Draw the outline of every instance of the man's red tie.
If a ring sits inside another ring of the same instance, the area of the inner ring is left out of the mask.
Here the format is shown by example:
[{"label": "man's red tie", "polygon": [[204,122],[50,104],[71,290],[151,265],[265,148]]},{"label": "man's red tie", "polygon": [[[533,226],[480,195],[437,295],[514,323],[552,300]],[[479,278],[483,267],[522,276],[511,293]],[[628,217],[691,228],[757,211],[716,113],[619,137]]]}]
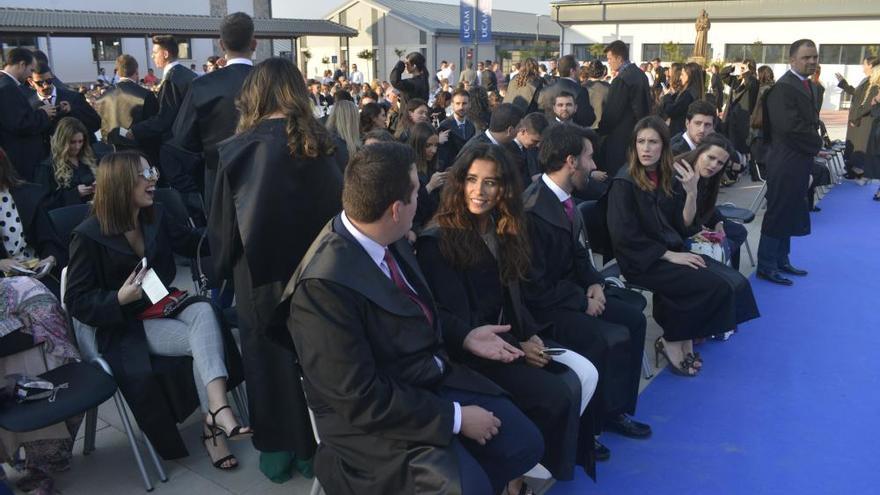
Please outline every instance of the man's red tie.
[{"label": "man's red tie", "polygon": [[431,326],[433,326],[433,316],[429,307],[407,284],[400,271],[400,269],[390,250],[387,247],[385,250],[384,259],[390,271],[392,282],[401,290],[415,303],[419,306]]},{"label": "man's red tie", "polygon": [[574,216],[574,204],[573,200],[570,196],[569,198],[562,202],[564,210],[570,222],[573,222]]},{"label": "man's red tie", "polygon": [[803,79],[802,81],[803,85],[808,93],[812,96],[812,92],[809,81],[808,79]]}]

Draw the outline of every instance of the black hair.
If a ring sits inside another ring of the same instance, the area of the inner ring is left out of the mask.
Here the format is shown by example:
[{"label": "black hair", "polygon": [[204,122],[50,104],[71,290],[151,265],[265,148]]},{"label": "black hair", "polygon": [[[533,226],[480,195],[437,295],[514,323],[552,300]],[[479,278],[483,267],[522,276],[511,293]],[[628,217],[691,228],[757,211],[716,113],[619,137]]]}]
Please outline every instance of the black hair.
[{"label": "black hair", "polygon": [[383,142],[362,147],[353,156],[345,171],[342,198],[344,211],[349,218],[358,222],[371,223],[378,221],[389,207],[397,201],[409,204],[413,188],[410,175],[414,165],[414,151],[409,147],[399,143],[387,143]]},{"label": "black hair", "polygon": [[254,34],[254,26],[253,19],[248,14],[241,12],[235,12],[224,17],[220,26],[220,37],[228,51],[240,52],[248,50]]},{"label": "black hair", "polygon": [[489,130],[492,132],[503,132],[510,128],[516,128],[523,116],[523,112],[519,108],[512,104],[508,103],[503,103],[496,108],[493,112],[490,119]]},{"label": "black hair", "polygon": [[574,126],[569,124],[555,124],[548,127],[542,135],[541,147],[538,156],[538,160],[541,165],[542,169],[545,173],[551,173],[560,170],[568,156],[579,156],[583,151],[584,146],[582,137]]}]

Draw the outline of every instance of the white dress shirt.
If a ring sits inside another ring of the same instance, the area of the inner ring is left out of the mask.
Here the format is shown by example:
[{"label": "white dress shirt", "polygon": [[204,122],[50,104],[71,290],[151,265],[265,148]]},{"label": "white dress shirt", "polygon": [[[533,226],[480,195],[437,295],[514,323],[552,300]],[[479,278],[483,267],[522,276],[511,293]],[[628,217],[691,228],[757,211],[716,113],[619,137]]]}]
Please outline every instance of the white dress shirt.
[{"label": "white dress shirt", "polygon": [[545,173],[541,177],[542,180],[550,189],[557,197],[561,203],[566,201],[572,196],[560,187]]},{"label": "white dress shirt", "polygon": [[253,66],[254,64],[253,60],[245,58],[232,58],[227,60],[226,66],[227,66],[235,64],[241,64]]}]

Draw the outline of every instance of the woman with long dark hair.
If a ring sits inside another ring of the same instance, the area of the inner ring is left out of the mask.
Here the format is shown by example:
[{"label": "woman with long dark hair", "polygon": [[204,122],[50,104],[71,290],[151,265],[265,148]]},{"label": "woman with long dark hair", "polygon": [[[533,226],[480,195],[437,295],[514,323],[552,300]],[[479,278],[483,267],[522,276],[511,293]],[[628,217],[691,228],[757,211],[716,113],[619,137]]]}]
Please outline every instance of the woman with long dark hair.
[{"label": "woman with long dark hair", "polygon": [[755,60],[745,59],[740,63],[735,64],[731,67],[727,67],[722,70],[722,79],[730,88],[730,93],[728,105],[723,117],[723,121],[728,139],[732,142],[737,151],[744,154],[749,152],[748,141],[751,117],[756,105],[758,95],[759,83],[755,76],[756,68]]},{"label": "woman with long dark hair", "polygon": [[429,124],[423,122],[414,125],[411,129],[407,144],[415,151],[417,173],[419,178],[420,185],[417,210],[413,223],[413,228],[416,232],[432,218],[439,204],[440,192],[447,179],[448,171],[437,171],[438,149],[440,142],[440,137],[435,129]]},{"label": "woman with long dark hair", "polygon": [[329,219],[341,210],[341,173],[334,160],[336,150],[331,135],[313,116],[302,74],[289,59],[269,58],[258,64],[245,81],[237,102],[240,118],[235,136],[220,146],[220,161],[208,232],[216,270],[220,278],[234,280],[251,422],[255,429],[254,446],[261,451],[261,470],[273,481],[282,482],[290,477],[292,463],[308,474],[315,446],[292,344],[285,326],[270,319],[285,286],[311,242]]},{"label": "woman with long dark hair", "polygon": [[361,139],[363,139],[363,136],[372,131],[378,129],[385,130],[387,127],[387,117],[384,107],[376,103],[371,102],[364,105],[359,115]]},{"label": "woman with long dark hair", "polygon": [[698,63],[688,62],[679,73],[678,85],[679,89],[676,93],[667,95],[661,100],[660,113],[670,120],[669,126],[670,134],[674,136],[685,131],[685,122],[689,105],[693,102],[702,99],[704,93],[703,89],[705,77],[702,67]]},{"label": "woman with long dark hair", "polygon": [[[430,226],[417,241],[419,262],[437,302],[446,345],[450,354],[493,380],[510,393],[513,401],[541,429],[546,447],[542,463],[556,479],[571,479],[576,459],[579,418],[593,394],[599,374],[588,360],[568,350],[554,358],[545,350],[560,347],[547,340],[544,333],[549,327],[537,324],[523,302],[519,285],[526,275],[530,263],[519,177],[499,146],[479,144],[465,150],[449,170],[449,180],[442,193],[441,205]],[[488,354],[481,352],[480,341],[491,341],[504,346],[502,353]],[[508,485],[508,493],[524,493],[519,479]],[[586,435],[592,448],[592,433]]]},{"label": "woman with long dark hair", "polygon": [[734,329],[737,324],[758,317],[758,311],[749,283],[740,273],[713,259],[688,252],[685,248],[685,240],[696,215],[699,176],[687,162],[674,163],[669,144],[670,138],[667,126],[656,116],[641,119],[634,128],[626,172],[613,179],[608,195],[607,218],[614,253],[626,279],[653,292],[653,316],[664,332],[655,343],[656,356],[665,355],[674,373],[685,376],[695,376],[702,367],[702,361],[693,351],[693,339],[706,337]]},{"label": "woman with long dark hair", "polygon": [[[429,98],[429,87],[428,74],[425,57],[419,52],[412,52],[407,54],[404,60],[398,61],[389,75],[389,80],[392,86],[401,92],[401,98],[404,103],[413,98],[417,98],[427,102]],[[408,79],[403,79],[402,76],[404,70],[412,76]]]},{"label": "woman with long dark hair", "polygon": [[757,71],[757,78],[759,87],[757,95],[755,107],[750,118],[749,149],[751,154],[749,163],[750,167],[750,174],[753,181],[759,181],[762,176],[761,170],[766,164],[767,145],[764,138],[763,123],[764,118],[763,104],[766,93],[775,83],[774,73],[771,67],[763,64]]},{"label": "woman with long dark hair", "polygon": [[429,123],[429,114],[430,110],[427,104],[424,100],[418,98],[414,98],[407,101],[402,108],[401,114],[396,127],[395,136],[400,142],[406,142],[409,137],[410,129],[415,125],[419,123]]},{"label": "woman with long dark hair", "polygon": [[[164,458],[171,459],[186,456],[186,450],[175,427],[173,408],[167,401],[179,402],[158,385],[151,356],[192,356],[196,391],[204,414],[203,439],[214,467],[223,470],[234,469],[239,463],[225,446],[225,441],[249,438],[253,432],[239,424],[227,402],[228,383],[240,382],[238,355],[230,333],[223,331],[213,307],[205,298],[189,297],[172,309],[169,300],[151,301],[141,284],[146,276],[154,276],[172,293],[176,270],[173,253],[194,257],[201,235],[168,218],[161,207],[154,206],[153,198],[159,173],[142,154],[131,151],[106,154],[98,168],[93,214],[74,229],[71,239],[65,303],[72,318],[95,329],[98,349],[107,361],[140,426]],[[185,385],[177,390],[189,391]]]}]

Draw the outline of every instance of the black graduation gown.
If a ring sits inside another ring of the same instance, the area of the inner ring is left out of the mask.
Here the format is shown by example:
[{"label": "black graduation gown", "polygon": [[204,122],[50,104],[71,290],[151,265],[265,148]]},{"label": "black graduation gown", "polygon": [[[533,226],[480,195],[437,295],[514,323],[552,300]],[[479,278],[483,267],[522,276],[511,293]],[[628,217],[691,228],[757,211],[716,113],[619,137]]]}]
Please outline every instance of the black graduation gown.
[{"label": "black graduation gown", "polygon": [[192,80],[190,89],[184,98],[172,128],[172,144],[194,153],[203,153],[204,159],[203,167],[189,171],[178,170],[177,173],[189,173],[198,188],[203,194],[206,206],[211,204],[210,197],[219,160],[218,149],[219,143],[233,135],[239,118],[235,103],[245,79],[253,71],[253,66],[246,64],[233,64]]},{"label": "black graduation gown", "polygon": [[59,112],[53,122],[52,128],[49,137],[53,134],[59,120],[65,117],[72,117],[76,118],[85,126],[89,134],[84,137],[94,143],[95,139],[94,134],[101,129],[101,119],[99,115],[92,106],[88,103],[83,95],[78,92],[56,87],[56,106],[61,102],[68,102],[71,107],[71,112],[64,114]]},{"label": "black graduation gown", "polygon": [[476,128],[470,120],[466,120],[464,125],[463,132],[459,127],[454,117],[449,117],[440,123],[438,129],[438,133],[450,130],[447,141],[439,146],[438,151],[438,171],[442,171],[451,166],[463,147],[477,132]]},{"label": "black graduation gown", "polygon": [[669,129],[671,136],[685,131],[685,125],[688,106],[700,96],[690,89],[685,89],[673,97],[666,96],[661,102],[661,113],[670,120],[669,125]]},{"label": "black graduation gown", "polygon": [[553,108],[556,96],[562,92],[567,92],[575,96],[575,103],[577,107],[577,111],[572,117],[573,122],[583,127],[590,127],[596,119],[595,113],[591,104],[587,88],[572,80],[567,78],[560,78],[554,83],[542,89],[539,98],[539,108],[544,111],[550,121],[554,121],[555,117]]},{"label": "black graduation gown", "polygon": [[[112,369],[114,376],[138,424],[164,459],[184,458],[188,453],[175,424],[185,420],[199,404],[190,358],[150,356],[142,321],[135,316],[151,305],[147,298],[122,306],[118,303],[117,292],[140,260],[123,235],[107,236],[102,234],[96,217],[91,216],[73,230],[70,245],[70,258],[65,303],[71,316],[84,324],[96,327],[98,348]],[[177,272],[172,252],[186,256],[194,256],[200,237],[199,232],[187,230],[183,225],[165,218],[162,207],[156,205],[154,222],[148,223],[141,218],[147,262],[168,288],[173,281]],[[241,382],[241,362],[235,342],[227,327],[223,327],[225,359],[228,374],[227,387],[231,389]]]},{"label": "black graduation gown", "polygon": [[607,221],[614,252],[623,274],[630,283],[652,290],[653,296],[653,316],[664,332],[664,340],[678,341],[710,336],[735,328],[737,324],[757,317],[759,313],[749,282],[737,271],[703,255],[707,268],[697,269],[671,263],[660,259],[667,250],[681,252],[685,251],[683,237],[687,232],[682,216],[684,193],[677,183],[671,197],[662,192],[646,192],[637,187],[625,169],[612,182],[607,197]]},{"label": "black graduation gown", "polygon": [[762,234],[777,238],[808,235],[811,231],[807,193],[814,158],[823,145],[818,133],[819,115],[814,104],[814,94],[808,92],[801,81],[789,71],[785,73],[767,93],[764,99],[764,134],[769,146],[766,159],[767,165],[767,208],[762,225]]},{"label": "black graduation gown", "polygon": [[142,146],[149,143],[160,143],[168,141],[172,136],[172,128],[180,108],[190,88],[192,82],[197,76],[194,72],[179,64],[171,68],[160,84],[158,96],[159,109],[157,114],[147,119],[133,124],[130,129],[134,134],[138,144]]},{"label": "black graduation gown", "polygon": [[130,80],[122,80],[106,91],[95,103],[95,108],[101,119],[101,129],[102,139],[106,141],[111,130],[120,127],[129,128],[156,115],[159,110],[159,104],[153,92]]},{"label": "black graduation gown", "polygon": [[613,298],[611,290],[606,291],[606,312],[597,317],[586,315],[587,305],[586,291],[590,285],[604,284],[604,278],[589,259],[588,241],[581,216],[576,213],[574,226],[568,219],[558,198],[541,178],[526,189],[523,196],[531,247],[532,262],[527,280],[522,287],[527,306],[538,321],[554,323],[553,338],[589,359],[599,371],[599,384],[591,407],[595,407],[596,428],[602,427],[600,422],[607,414],[633,413],[637,402],[640,369],[646,323],[642,312],[644,305],[628,304],[643,299],[628,293]]},{"label": "black graduation gown", "polygon": [[46,151],[42,140],[43,134],[51,128],[51,122],[46,113],[32,108],[23,90],[12,77],[4,73],[0,73],[0,145],[6,153],[13,166],[23,180],[32,182],[39,162],[46,156]]},{"label": "black graduation gown", "polygon": [[[342,224],[338,215],[326,226],[312,244],[284,292],[283,306],[290,309],[287,329],[297,349],[304,377],[303,383],[322,438],[315,456],[315,473],[327,493],[383,494],[426,493],[461,494],[458,463],[450,444],[453,438],[454,406],[436,392],[442,387],[496,396],[505,392],[480,374],[451,361],[443,348],[439,318],[430,327],[422,311],[383,273]],[[408,281],[434,315],[438,314],[430,291],[406,239],[389,246]],[[442,372],[435,357],[445,364]]]},{"label": "black graduation gown", "polygon": [[727,136],[734,145],[737,151],[744,153],[749,153],[748,140],[751,114],[756,104],[759,88],[756,77],[750,75],[743,79],[732,79],[733,76],[728,76],[727,81],[731,88],[728,106],[725,112],[724,124]]},{"label": "black graduation gown", "polygon": [[254,446],[261,451],[295,451],[299,458],[311,458],[315,446],[289,339],[282,345],[267,338],[272,331],[271,313],[278,303],[284,287],[311,242],[329,218],[341,210],[341,175],[331,155],[314,159],[292,158],[287,144],[286,119],[272,119],[260,123],[253,129],[223,142],[219,147],[220,161],[209,222],[209,239],[218,276],[234,280],[251,423],[255,431]]},{"label": "black graduation gown", "polygon": [[[536,425],[542,433],[545,443],[545,455],[541,462],[557,480],[571,480],[576,461],[578,435],[572,434],[580,429],[580,386],[577,376],[565,366],[553,362],[544,368],[535,368],[528,365],[523,358],[512,363],[502,363],[473,356],[463,350],[463,343],[470,330],[483,325],[511,324],[511,331],[498,335],[514,347],[538,333],[547,347],[556,347],[545,333],[551,324],[538,325],[524,304],[519,284],[502,285],[497,262],[487,247],[482,244],[481,260],[475,267],[462,270],[455,269],[440,252],[440,240],[445,230],[433,227],[422,233],[416,245],[417,257],[428,284],[434,295],[443,331],[443,341],[450,356],[486,376],[509,392],[513,401]],[[592,447],[592,430],[583,435]],[[587,460],[588,471],[593,468]]]},{"label": "black graduation gown", "polygon": [[398,61],[392,70],[389,75],[389,81],[392,86],[400,91],[401,108],[405,107],[407,101],[414,98],[419,98],[427,103],[429,96],[429,83],[427,74],[423,73],[408,79],[403,79],[402,75],[405,70],[405,65],[403,61]]},{"label": "black graduation gown", "polygon": [[92,186],[95,182],[95,176],[90,167],[81,163],[73,172],[69,186],[62,188],[57,184],[54,173],[54,166],[50,157],[42,161],[36,172],[35,182],[43,186],[47,192],[47,196],[45,200],[45,206],[48,211],[61,207],[87,203],[94,196],[83,197],[79,194],[78,185]]},{"label": "black graduation gown", "polygon": [[607,100],[597,132],[605,138],[599,154],[601,169],[613,177],[626,162],[626,153],[632,136],[632,131],[638,121],[650,113],[651,107],[651,97],[647,77],[636,65],[629,63],[612,81]]}]

